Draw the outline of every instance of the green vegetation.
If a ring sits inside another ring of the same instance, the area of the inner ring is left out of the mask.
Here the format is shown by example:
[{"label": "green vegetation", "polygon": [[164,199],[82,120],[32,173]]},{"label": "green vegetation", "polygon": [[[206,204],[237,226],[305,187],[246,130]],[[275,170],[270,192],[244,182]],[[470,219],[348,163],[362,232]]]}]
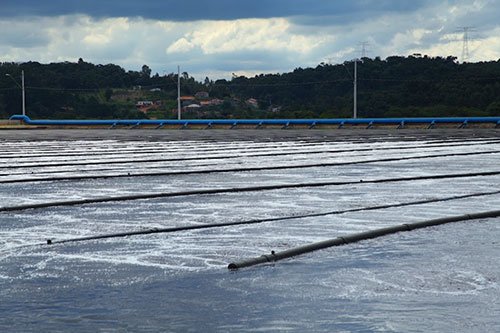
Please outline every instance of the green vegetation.
[{"label": "green vegetation", "polygon": [[[68,62],[45,64],[35,62],[21,63],[0,63],[0,118],[7,118],[13,114],[21,113],[21,89],[13,82],[12,77],[20,84],[21,69],[25,71],[27,114],[34,119],[46,118],[55,119],[129,119],[152,118],[171,119],[177,117],[177,75],[172,73],[161,76],[157,74],[151,75],[151,70],[146,64],[138,71],[127,71],[116,65],[94,65],[80,59],[76,64]],[[407,57],[390,57],[384,60],[365,58],[358,62],[358,116],[363,117],[401,117],[500,116],[500,61],[459,64],[454,57],[443,58],[414,55]],[[181,74],[182,96],[195,96],[197,92],[207,91],[210,97],[199,97],[193,101],[185,101],[183,105],[187,107],[190,103],[200,103],[200,108],[189,107],[183,111],[183,118],[342,118],[351,116],[353,99],[353,61],[338,65],[321,64],[314,68],[298,68],[290,73],[259,75],[252,78],[234,77],[230,80],[213,81],[206,77],[202,83],[185,73]],[[140,101],[153,102],[152,106],[140,109],[136,105]],[[4,74],[12,74],[11,79]]]}]

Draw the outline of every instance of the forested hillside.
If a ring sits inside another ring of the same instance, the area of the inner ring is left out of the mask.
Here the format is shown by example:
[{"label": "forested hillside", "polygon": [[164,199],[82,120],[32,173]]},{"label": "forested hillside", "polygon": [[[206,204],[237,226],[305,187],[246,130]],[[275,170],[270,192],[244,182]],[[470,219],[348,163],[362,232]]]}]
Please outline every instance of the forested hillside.
[{"label": "forested hillside", "polygon": [[[177,116],[172,110],[177,106],[177,75],[173,73],[163,75],[153,74],[146,64],[140,71],[127,71],[116,65],[95,65],[81,60],[76,63],[69,62],[46,64],[31,62],[19,64],[13,63],[0,63],[0,118],[7,118],[11,115],[21,113],[21,70],[25,72],[26,106],[28,115],[33,118],[69,119],[144,118],[173,118]],[[500,116],[500,61],[473,63],[458,63],[454,57],[443,58],[414,55],[407,57],[390,57],[384,60],[364,58],[357,62],[358,117],[475,116]],[[273,74],[263,74],[252,78],[234,77],[230,80],[211,80],[207,78],[200,83],[186,73],[181,74],[181,96],[193,96],[198,92],[207,91],[211,99],[217,99],[220,103],[212,104],[206,103],[196,110],[186,109],[183,117],[220,118],[329,118],[350,117],[352,113],[354,62],[335,65],[321,64],[314,68],[298,68],[289,73]],[[136,104],[141,101],[154,101],[155,108],[140,112]]]}]

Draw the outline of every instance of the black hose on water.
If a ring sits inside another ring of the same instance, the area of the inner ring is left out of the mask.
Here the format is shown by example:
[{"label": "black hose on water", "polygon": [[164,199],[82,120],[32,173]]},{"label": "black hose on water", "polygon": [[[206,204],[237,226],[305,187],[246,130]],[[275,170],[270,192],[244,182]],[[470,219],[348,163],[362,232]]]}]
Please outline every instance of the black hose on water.
[{"label": "black hose on water", "polygon": [[353,234],[306,245],[279,252],[272,251],[271,254],[228,264],[228,269],[233,270],[265,263],[273,262],[322,249],[335,246],[339,246],[357,242],[364,240],[380,237],[399,232],[410,231],[417,229],[440,225],[448,223],[462,221],[486,218],[492,218],[500,216],[500,210],[495,210],[481,213],[462,215],[423,221],[414,223],[404,224]]},{"label": "black hose on water", "polygon": [[383,205],[365,207],[334,211],[280,217],[274,218],[256,219],[241,221],[236,221],[224,223],[217,223],[197,225],[162,228],[154,228],[143,230],[92,236],[55,241],[51,239],[46,240],[48,245],[101,239],[125,237],[137,235],[143,235],[157,233],[169,233],[183,231],[194,230],[233,226],[246,225],[289,220],[332,215],[337,215],[354,212],[377,210],[391,208],[440,202],[456,200],[474,197],[493,195],[500,194],[500,189],[499,191],[478,193],[464,195],[433,199],[422,200],[410,202],[389,204]]},{"label": "black hose on water", "polygon": [[13,206],[8,206],[0,207],[0,212],[15,211],[62,206],[69,206],[96,203],[124,201],[185,196],[218,194],[231,193],[252,192],[274,190],[296,188],[335,186],[361,184],[414,181],[436,179],[465,178],[499,175],[500,171],[491,171],[489,172],[482,172],[459,174],[447,174],[423,176],[379,179],[371,180],[349,181],[286,184],[257,186],[247,187],[198,190],[177,192],[157,193],[142,194],[122,196],[98,198],[81,199],[65,201],[51,202]]},{"label": "black hose on water", "polygon": [[299,169],[319,167],[328,167],[354,165],[374,163],[378,163],[402,161],[444,157],[478,155],[491,154],[498,154],[500,151],[473,152],[471,153],[457,153],[439,154],[418,156],[400,157],[344,162],[321,163],[296,165],[288,165],[261,167],[249,167],[239,168],[217,169],[194,170],[188,171],[173,171],[159,172],[137,173],[118,174],[98,175],[72,176],[49,177],[43,178],[32,178],[16,179],[0,180],[0,184],[15,183],[38,182],[67,181],[74,181],[90,179],[100,179],[138,177],[165,176],[172,176],[217,173],[228,173],[277,170],[292,169]]}]

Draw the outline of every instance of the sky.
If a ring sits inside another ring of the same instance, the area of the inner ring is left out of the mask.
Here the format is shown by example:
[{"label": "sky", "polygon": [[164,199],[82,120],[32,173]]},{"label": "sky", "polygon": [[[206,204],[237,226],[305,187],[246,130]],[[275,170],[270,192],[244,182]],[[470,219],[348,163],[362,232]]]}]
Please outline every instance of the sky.
[{"label": "sky", "polygon": [[[417,53],[433,56],[453,56],[470,62],[498,60],[500,55],[500,0],[451,0],[447,1],[417,0],[320,0],[182,0],[178,1],[162,0],[0,0],[0,62],[14,62],[37,61],[43,63],[84,60],[96,64],[116,64],[127,70],[139,70],[145,64],[161,75],[177,71],[177,66],[198,80],[226,78],[236,75],[254,76],[260,74],[289,72],[296,68],[314,67],[321,63],[340,63],[364,56],[385,58],[392,55],[406,56]],[[464,27],[467,27],[468,53],[464,54]]]}]

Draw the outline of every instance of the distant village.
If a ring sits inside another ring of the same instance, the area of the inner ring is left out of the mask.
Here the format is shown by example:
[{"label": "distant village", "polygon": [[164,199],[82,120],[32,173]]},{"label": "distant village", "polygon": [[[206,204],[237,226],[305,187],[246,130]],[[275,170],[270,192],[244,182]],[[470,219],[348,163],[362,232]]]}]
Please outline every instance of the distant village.
[{"label": "distant village", "polygon": [[[255,109],[259,109],[259,104],[257,100],[253,98],[250,98],[245,100],[241,100],[237,98],[232,98],[223,100],[218,98],[211,98],[209,93],[205,91],[199,91],[193,96],[180,96],[181,106],[181,112],[190,112],[200,116],[205,115],[217,108],[222,106],[224,103],[228,103],[232,106],[237,107],[247,107]],[[163,100],[138,100],[135,105],[138,111],[140,111],[147,115],[149,111],[153,111],[163,106]],[[155,88],[148,90],[151,92],[160,92],[161,88]],[[174,108],[170,111],[177,114],[178,108]]]}]

